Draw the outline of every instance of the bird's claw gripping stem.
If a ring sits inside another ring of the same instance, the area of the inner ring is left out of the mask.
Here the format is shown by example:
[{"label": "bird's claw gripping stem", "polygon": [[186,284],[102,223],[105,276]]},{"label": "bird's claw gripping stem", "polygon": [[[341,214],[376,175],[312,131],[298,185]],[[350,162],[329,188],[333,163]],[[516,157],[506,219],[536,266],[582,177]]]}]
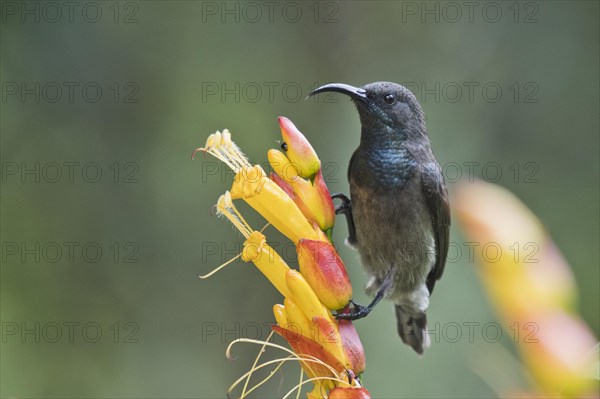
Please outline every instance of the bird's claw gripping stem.
[{"label": "bird's claw gripping stem", "polygon": [[336,319],[351,320],[355,320],[366,317],[373,309],[384,297],[392,285],[394,275],[391,269],[387,274],[381,285],[378,290],[374,298],[370,304],[366,306],[358,305],[354,301],[350,300],[350,302],[353,306],[351,310],[347,313],[338,313],[335,315]]},{"label": "bird's claw gripping stem", "polygon": [[336,193],[331,196],[332,199],[340,199],[342,202],[342,204],[335,208],[335,211],[336,215],[340,214],[344,214],[351,213],[352,211],[351,205],[351,201],[345,194],[341,193]]},{"label": "bird's claw gripping stem", "polygon": [[339,313],[335,315],[336,319],[353,320],[360,319],[366,317],[381,300],[384,296],[384,290],[380,289],[373,300],[369,305],[365,306],[360,305],[351,300],[350,302],[354,307],[347,313]]},{"label": "bird's claw gripping stem", "polygon": [[349,234],[348,237],[348,243],[352,245],[356,245],[356,232],[352,212],[351,200],[343,193],[338,193],[331,196],[332,199],[340,199],[342,202],[342,204],[335,208],[335,214],[337,215],[341,214],[345,215],[347,222]]},{"label": "bird's claw gripping stem", "polygon": [[339,319],[346,320],[355,320],[366,317],[372,309],[368,306],[363,306],[358,304],[353,301],[349,301],[353,306],[350,312],[346,313],[339,313],[335,315],[336,319],[341,320]]}]

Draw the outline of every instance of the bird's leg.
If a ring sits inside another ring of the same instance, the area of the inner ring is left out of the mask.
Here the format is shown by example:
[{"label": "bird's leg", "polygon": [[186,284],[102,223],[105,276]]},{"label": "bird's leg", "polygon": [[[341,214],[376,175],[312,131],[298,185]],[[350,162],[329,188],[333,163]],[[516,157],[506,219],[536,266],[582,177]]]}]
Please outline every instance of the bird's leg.
[{"label": "bird's leg", "polygon": [[391,286],[393,281],[394,274],[393,273],[391,268],[378,290],[374,298],[370,304],[366,306],[362,306],[357,304],[351,300],[350,302],[354,307],[347,313],[339,313],[335,315],[336,319],[355,320],[366,317],[381,300],[385,295]]},{"label": "bird's leg", "polygon": [[343,193],[338,193],[331,196],[332,199],[340,199],[342,202],[342,204],[335,208],[335,215],[343,214],[345,215],[347,223],[349,234],[348,239],[348,243],[352,245],[356,245],[356,232],[352,212],[351,200]]}]

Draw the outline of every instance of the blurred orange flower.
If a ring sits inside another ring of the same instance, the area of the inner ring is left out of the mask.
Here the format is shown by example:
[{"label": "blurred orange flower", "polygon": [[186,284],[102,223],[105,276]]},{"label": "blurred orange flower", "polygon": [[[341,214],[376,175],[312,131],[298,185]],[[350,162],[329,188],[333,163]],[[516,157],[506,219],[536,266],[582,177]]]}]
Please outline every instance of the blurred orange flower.
[{"label": "blurred orange flower", "polygon": [[535,215],[510,192],[496,185],[479,181],[472,183],[462,183],[455,189],[453,201],[454,211],[467,238],[471,241],[497,248],[494,256],[483,256],[479,254],[477,270],[492,302],[504,323],[506,329],[519,328],[518,350],[526,367],[543,393],[555,397],[582,397],[586,395],[597,395],[598,376],[591,378],[591,371],[598,367],[597,350],[598,340],[576,312],[576,289],[573,276],[569,266]]}]

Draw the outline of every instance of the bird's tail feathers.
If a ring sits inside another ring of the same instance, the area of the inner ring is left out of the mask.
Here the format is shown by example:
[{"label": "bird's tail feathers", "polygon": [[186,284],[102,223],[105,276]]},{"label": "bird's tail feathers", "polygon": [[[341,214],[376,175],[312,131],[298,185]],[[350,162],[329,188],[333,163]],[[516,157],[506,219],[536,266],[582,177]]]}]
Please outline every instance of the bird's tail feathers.
[{"label": "bird's tail feathers", "polygon": [[416,312],[412,311],[401,305],[395,305],[396,312],[398,332],[403,342],[412,348],[417,354],[422,355],[424,351],[424,349],[430,346],[430,339],[427,330],[427,321],[426,314],[420,311]]}]

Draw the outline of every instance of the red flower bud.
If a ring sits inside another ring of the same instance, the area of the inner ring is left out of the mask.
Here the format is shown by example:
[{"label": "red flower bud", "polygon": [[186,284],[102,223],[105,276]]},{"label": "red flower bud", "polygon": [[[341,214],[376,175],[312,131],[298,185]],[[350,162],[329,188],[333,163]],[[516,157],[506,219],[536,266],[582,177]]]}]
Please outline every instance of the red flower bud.
[{"label": "red flower bud", "polygon": [[[301,356],[304,355],[312,356],[324,362],[338,372],[344,371],[344,366],[339,362],[335,356],[318,343],[294,331],[282,328],[276,325],[272,325],[273,330],[283,337],[289,344],[295,353]],[[312,361],[302,363],[302,366],[308,375],[312,378],[316,376],[333,376],[332,372],[324,365]]]},{"label": "red flower bud", "polygon": [[352,287],[344,265],[333,245],[328,242],[305,239],[300,239],[297,246],[298,259],[301,273],[314,291],[321,302],[329,309],[336,310],[344,308],[349,302],[352,296]]},{"label": "red flower bud", "polygon": [[304,136],[288,118],[282,117],[278,117],[280,128],[285,147],[286,155],[297,170],[298,175],[304,178],[312,178],[320,168],[320,162],[318,157],[312,146]]},{"label": "red flower bud", "polygon": [[342,346],[345,352],[346,356],[351,362],[351,370],[356,374],[360,374],[365,370],[366,362],[364,350],[357,332],[353,324],[350,320],[338,320],[338,329],[342,342]]}]

